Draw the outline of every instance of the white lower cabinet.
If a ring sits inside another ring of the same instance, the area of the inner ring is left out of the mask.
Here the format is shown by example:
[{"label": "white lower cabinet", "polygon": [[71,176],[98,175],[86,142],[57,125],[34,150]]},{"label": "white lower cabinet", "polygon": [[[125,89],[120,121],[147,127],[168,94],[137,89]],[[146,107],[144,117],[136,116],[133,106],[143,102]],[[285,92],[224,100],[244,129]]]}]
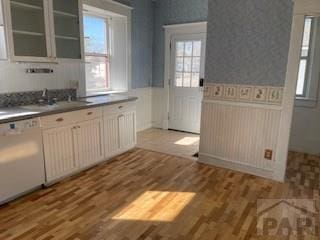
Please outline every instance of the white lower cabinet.
[{"label": "white lower cabinet", "polygon": [[44,154],[45,156],[46,180],[48,183],[54,180],[70,174],[78,168],[78,164],[75,160],[74,150],[73,133],[73,126],[64,126],[66,127],[61,127],[47,130],[43,131]]},{"label": "white lower cabinet", "polygon": [[136,117],[134,111],[130,111],[132,112],[126,112],[120,115],[119,118],[119,129],[120,147],[121,151],[125,151],[129,149],[134,147],[136,144],[136,126],[135,121]]},{"label": "white lower cabinet", "polygon": [[121,153],[135,147],[136,143],[136,114],[134,105],[130,104],[123,104],[123,105],[92,109],[59,114],[41,118],[43,130],[43,138],[46,175],[46,183],[51,183],[71,174],[87,168]]},{"label": "white lower cabinet", "polygon": [[104,160],[103,136],[102,134],[103,128],[103,124],[102,119],[98,119],[94,120],[88,121],[78,124],[80,125],[74,127],[73,132],[75,155],[76,162],[78,163],[80,168],[85,168],[91,166]]},{"label": "white lower cabinet", "polygon": [[106,159],[107,159],[124,152],[132,148],[136,145],[136,115],[134,110],[129,112],[124,112],[116,114],[110,115],[111,116],[105,115],[104,118],[104,125],[105,147],[105,155]]}]

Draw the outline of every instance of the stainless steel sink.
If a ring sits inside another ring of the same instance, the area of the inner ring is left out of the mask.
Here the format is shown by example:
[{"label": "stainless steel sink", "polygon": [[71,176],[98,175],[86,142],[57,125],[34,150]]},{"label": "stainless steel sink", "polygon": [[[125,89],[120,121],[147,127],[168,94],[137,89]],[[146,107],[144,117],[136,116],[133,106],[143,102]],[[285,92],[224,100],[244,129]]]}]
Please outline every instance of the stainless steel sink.
[{"label": "stainless steel sink", "polygon": [[33,111],[49,111],[61,109],[77,107],[86,106],[84,105],[91,104],[89,103],[91,102],[78,100],[79,101],[61,101],[51,105],[47,104],[47,105],[38,104],[23,106],[21,108]]}]

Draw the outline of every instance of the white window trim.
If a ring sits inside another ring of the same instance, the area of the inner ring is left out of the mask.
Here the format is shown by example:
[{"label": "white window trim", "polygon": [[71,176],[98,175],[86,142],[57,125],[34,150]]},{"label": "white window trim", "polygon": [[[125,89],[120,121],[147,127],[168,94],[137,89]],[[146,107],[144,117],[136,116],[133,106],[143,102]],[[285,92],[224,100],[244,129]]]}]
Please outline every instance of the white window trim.
[{"label": "white window trim", "polygon": [[[81,89],[82,90],[80,94],[81,96],[85,96],[98,95],[119,92],[127,92],[131,90],[131,78],[132,72],[131,74],[132,62],[131,57],[132,53],[131,48],[132,43],[131,42],[131,25],[132,27],[131,18],[132,12],[131,12],[133,8],[128,6],[111,1],[105,0],[107,1],[95,0],[82,0],[84,10],[97,12],[98,14],[120,16],[125,18],[126,26],[126,55],[125,59],[126,63],[125,76],[126,76],[123,85],[126,86],[122,89],[112,89],[111,91],[94,93],[87,93],[86,91],[85,80],[82,84]],[[112,46],[113,44],[111,40],[111,56],[112,54]],[[111,39],[112,41],[112,36]]]},{"label": "white window trim", "polygon": [[[320,64],[320,47],[317,43],[317,39],[319,39],[320,30],[319,21],[314,21],[313,23],[311,37],[311,46],[309,55],[307,60],[309,61],[308,63],[304,91],[305,93],[302,95],[296,95],[295,104],[296,107],[308,107],[312,108],[317,106],[318,98],[318,94],[319,80],[320,76],[319,72],[320,66],[318,69],[314,68]],[[300,56],[300,60],[302,59]]]}]

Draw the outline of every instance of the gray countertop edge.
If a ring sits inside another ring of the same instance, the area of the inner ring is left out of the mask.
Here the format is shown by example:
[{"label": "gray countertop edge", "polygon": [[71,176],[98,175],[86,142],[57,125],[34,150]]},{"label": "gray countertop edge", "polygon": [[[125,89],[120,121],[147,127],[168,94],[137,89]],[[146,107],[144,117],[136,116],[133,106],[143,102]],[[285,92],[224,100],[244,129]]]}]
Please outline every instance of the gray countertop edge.
[{"label": "gray countertop edge", "polygon": [[[136,97],[129,97],[125,99],[113,100],[104,102],[94,103],[95,102],[86,104],[88,105],[83,105],[74,107],[52,110],[53,111],[48,111],[33,113],[26,113],[26,115],[16,116],[0,119],[0,124],[2,124],[14,122],[21,121],[34,118],[48,116],[56,114],[64,113],[93,108],[104,106],[112,105],[121,103],[130,102],[138,100],[138,98]],[[82,98],[85,99],[89,99],[93,97],[89,97],[87,98]]]}]

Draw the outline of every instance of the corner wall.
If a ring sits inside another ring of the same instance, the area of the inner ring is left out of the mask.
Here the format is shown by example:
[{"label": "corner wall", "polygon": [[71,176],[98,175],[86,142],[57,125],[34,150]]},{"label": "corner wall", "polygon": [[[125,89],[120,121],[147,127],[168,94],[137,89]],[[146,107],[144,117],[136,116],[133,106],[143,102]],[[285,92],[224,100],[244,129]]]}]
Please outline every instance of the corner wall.
[{"label": "corner wall", "polygon": [[[284,86],[286,75],[290,39],[293,5],[291,0],[214,0],[209,1],[207,51],[206,62],[206,86],[202,112],[202,117],[200,151],[200,161],[249,173],[273,179],[277,152],[279,130],[283,104]],[[273,152],[269,159],[265,154],[266,150]]]}]

